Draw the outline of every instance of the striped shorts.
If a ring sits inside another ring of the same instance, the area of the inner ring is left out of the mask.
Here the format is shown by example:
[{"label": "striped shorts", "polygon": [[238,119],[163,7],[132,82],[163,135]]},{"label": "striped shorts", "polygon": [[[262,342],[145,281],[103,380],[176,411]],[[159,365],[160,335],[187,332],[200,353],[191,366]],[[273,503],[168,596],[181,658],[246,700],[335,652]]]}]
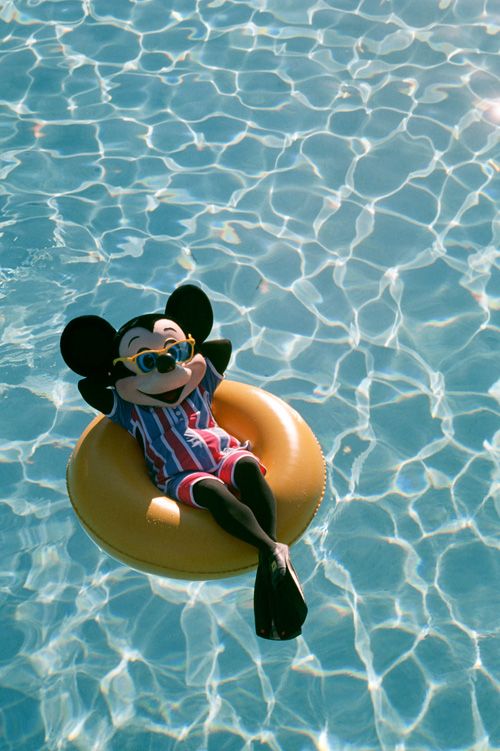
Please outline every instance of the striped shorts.
[{"label": "striped shorts", "polygon": [[266,469],[255,455],[250,451],[244,448],[227,448],[220,453],[216,467],[209,472],[203,471],[189,471],[176,474],[168,479],[165,487],[165,491],[167,495],[195,508],[203,508],[195,503],[193,495],[193,488],[196,483],[206,479],[216,480],[231,488],[236,488],[234,481],[234,473],[237,462],[244,458],[250,458],[256,462],[265,476]]}]

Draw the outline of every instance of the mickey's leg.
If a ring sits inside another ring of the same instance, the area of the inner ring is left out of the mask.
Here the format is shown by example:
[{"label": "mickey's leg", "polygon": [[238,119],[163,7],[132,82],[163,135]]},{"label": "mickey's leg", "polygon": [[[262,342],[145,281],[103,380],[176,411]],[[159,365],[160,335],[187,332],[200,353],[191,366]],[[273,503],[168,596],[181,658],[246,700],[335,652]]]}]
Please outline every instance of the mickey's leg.
[{"label": "mickey's leg", "polygon": [[[254,608],[256,632],[261,637],[273,639],[290,639],[299,635],[307,614],[307,607],[297,574],[290,560],[287,546],[278,544],[279,556],[271,555],[265,551],[260,552],[254,592]],[[276,539],[276,501],[273,493],[262,473],[259,465],[252,457],[243,457],[237,461],[233,473],[233,482],[240,494],[241,500],[252,509],[261,526],[272,539]]]},{"label": "mickey's leg", "polygon": [[236,498],[221,481],[213,479],[203,479],[195,484],[192,489],[193,497],[196,504],[209,510],[217,523],[228,533],[253,546],[263,553],[273,556],[278,545],[266,532],[259,523],[250,507]]},{"label": "mickey's leg", "polygon": [[[235,465],[233,473],[233,482],[239,491],[242,502],[252,510],[260,525],[272,539],[276,542],[276,502],[273,492],[264,477],[256,460],[250,457],[244,457],[239,459]],[[288,546],[278,542],[275,549],[270,556],[268,551],[261,551],[261,562],[269,566],[272,573],[272,580],[275,587],[286,574],[287,563],[289,559]]]},{"label": "mickey's leg", "polygon": [[276,541],[276,501],[273,492],[264,477],[257,462],[253,459],[244,457],[237,462],[234,469],[234,483],[240,493],[241,501],[252,510],[261,527],[272,539]]}]

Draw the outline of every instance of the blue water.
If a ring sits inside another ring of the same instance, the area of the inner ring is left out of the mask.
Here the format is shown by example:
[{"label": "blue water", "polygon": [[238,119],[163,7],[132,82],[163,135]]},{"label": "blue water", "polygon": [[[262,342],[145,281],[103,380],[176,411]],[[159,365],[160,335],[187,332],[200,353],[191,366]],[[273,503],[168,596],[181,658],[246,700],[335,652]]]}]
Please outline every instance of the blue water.
[{"label": "blue water", "polygon": [[[0,570],[0,751],[78,750],[85,751],[404,751],[500,748],[499,357],[500,282],[498,205],[500,174],[499,9],[491,0],[42,0],[3,0],[0,6],[0,208],[1,277]],[[261,386],[286,399],[306,418],[322,444],[330,473],[321,511],[293,553],[311,610],[302,638],[280,645],[259,640],[253,635],[252,574],[215,582],[183,582],[140,575],[104,555],[86,536],[73,516],[65,488],[65,465],[78,436],[92,416],[59,356],[58,338],[66,322],[78,314],[101,314],[117,327],[136,313],[159,309],[175,286],[188,280],[204,286],[214,304],[217,335],[234,341],[230,377]]]}]

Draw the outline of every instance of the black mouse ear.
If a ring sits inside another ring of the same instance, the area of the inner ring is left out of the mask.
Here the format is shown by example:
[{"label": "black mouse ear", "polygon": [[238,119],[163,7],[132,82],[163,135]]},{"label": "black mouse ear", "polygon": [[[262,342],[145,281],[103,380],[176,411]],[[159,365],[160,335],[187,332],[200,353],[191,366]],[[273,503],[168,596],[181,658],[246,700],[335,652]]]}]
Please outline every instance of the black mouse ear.
[{"label": "black mouse ear", "polygon": [[169,319],[173,320],[181,327],[186,335],[191,334],[199,345],[210,335],[213,324],[213,311],[209,298],[200,288],[190,284],[186,284],[179,287],[173,292],[166,304],[165,313]]},{"label": "black mouse ear", "polygon": [[112,366],[113,346],[116,330],[104,319],[98,316],[88,315],[75,318],[67,324],[61,335],[60,346],[62,356],[67,365],[74,371],[80,375],[96,379],[106,378]]}]

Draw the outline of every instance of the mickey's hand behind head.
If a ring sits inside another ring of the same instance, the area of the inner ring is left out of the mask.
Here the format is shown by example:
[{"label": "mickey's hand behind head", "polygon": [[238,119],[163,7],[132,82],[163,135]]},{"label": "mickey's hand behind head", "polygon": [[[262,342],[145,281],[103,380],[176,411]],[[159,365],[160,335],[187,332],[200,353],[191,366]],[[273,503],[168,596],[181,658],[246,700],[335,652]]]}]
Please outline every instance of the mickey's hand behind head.
[{"label": "mickey's hand behind head", "polygon": [[69,367],[84,378],[78,385],[84,399],[92,406],[105,413],[109,413],[113,405],[113,396],[108,387],[114,386],[120,397],[131,403],[154,407],[176,407],[200,384],[206,369],[205,356],[209,358],[218,372],[222,374],[226,368],[231,354],[231,343],[227,340],[204,342],[213,326],[212,306],[206,294],[198,287],[188,284],[176,289],[169,298],[163,313],[144,314],[130,320],[117,331],[102,317],[91,315],[78,317],[69,322],[62,333],[60,345],[63,358]]}]

